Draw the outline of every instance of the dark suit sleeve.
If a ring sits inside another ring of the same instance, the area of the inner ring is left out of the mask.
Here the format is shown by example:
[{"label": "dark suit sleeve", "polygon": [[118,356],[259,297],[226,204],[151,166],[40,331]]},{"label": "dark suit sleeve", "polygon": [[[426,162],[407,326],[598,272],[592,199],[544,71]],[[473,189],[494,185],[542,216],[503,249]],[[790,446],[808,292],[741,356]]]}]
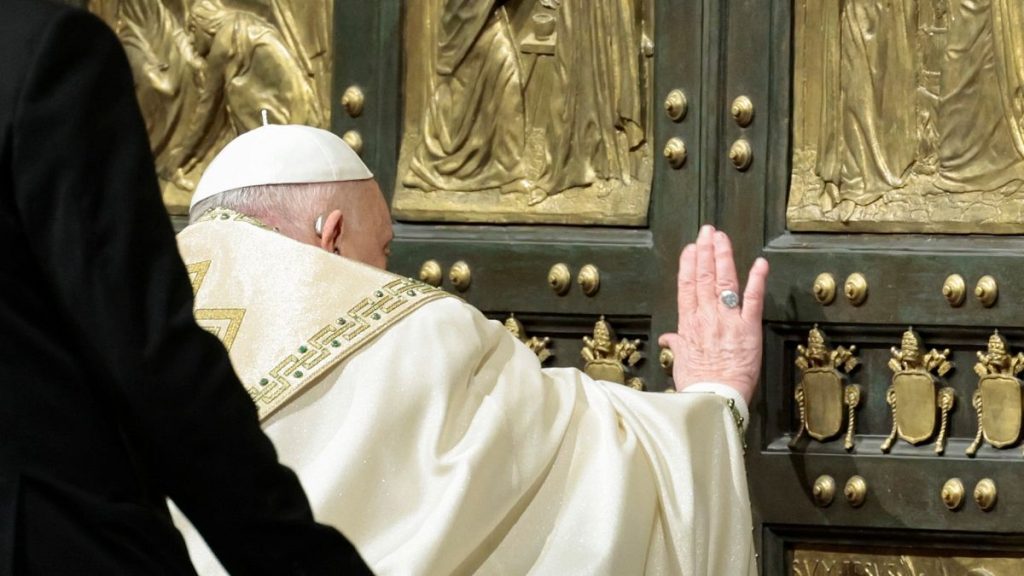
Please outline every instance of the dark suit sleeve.
[{"label": "dark suit sleeve", "polygon": [[47,28],[17,104],[13,129],[14,194],[17,213],[30,238],[30,250],[51,283],[61,311],[85,340],[107,380],[95,384],[114,407],[144,468],[189,516],[227,568],[234,573],[300,574],[349,573],[363,564],[353,549],[335,530],[314,524],[307,501],[293,473],[279,464],[272,445],[259,429],[254,406],[238,381],[219,342],[193,323],[191,290],[160,197],[145,129],[135,99],[127,58],[115,37],[99,20],[81,11],[66,11]]}]

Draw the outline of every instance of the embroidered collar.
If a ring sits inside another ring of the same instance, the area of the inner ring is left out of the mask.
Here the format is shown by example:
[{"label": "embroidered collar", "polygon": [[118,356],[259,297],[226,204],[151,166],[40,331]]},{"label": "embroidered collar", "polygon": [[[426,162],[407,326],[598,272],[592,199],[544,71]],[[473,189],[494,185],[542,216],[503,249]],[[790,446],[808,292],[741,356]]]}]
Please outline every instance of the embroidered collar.
[{"label": "embroidered collar", "polygon": [[267,225],[257,218],[249,216],[228,208],[220,207],[215,207],[208,210],[204,213],[196,220],[195,224],[217,220],[231,220],[249,223],[263,229],[268,230],[275,231],[273,228]]}]

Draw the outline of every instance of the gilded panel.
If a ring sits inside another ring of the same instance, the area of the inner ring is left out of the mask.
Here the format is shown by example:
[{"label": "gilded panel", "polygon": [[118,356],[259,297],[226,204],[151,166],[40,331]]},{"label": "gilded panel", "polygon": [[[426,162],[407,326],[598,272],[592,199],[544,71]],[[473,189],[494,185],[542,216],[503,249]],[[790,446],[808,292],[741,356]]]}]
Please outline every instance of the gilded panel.
[{"label": "gilded panel", "polygon": [[896,551],[868,549],[853,551],[839,551],[808,549],[798,549],[794,551],[789,574],[793,576],[1009,576],[1024,573],[1024,559],[1018,558],[974,556],[967,553],[946,556],[917,553],[903,554]]},{"label": "gilded panel", "polygon": [[651,148],[653,39],[652,0],[427,0],[406,3],[404,38],[405,75],[404,123],[393,212],[401,219],[465,222],[537,222],[609,225],[645,225],[653,171]]},{"label": "gilded panel", "polygon": [[331,34],[333,0],[89,0],[88,8],[113,27],[126,50],[157,166],[165,203],[172,213],[186,213],[197,180],[213,156],[233,137],[262,124],[264,112],[271,123],[295,123],[326,127],[329,121],[330,76],[332,67]]},{"label": "gilded panel", "polygon": [[792,230],[892,232],[1024,233],[1024,5],[1015,0],[795,0],[794,5],[794,106],[792,174],[786,221]]}]

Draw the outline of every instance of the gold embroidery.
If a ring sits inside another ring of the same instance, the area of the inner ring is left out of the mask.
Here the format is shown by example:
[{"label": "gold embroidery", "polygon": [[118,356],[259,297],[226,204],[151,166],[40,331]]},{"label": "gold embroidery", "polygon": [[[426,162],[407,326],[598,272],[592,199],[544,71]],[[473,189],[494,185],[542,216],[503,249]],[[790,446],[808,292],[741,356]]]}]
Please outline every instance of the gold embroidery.
[{"label": "gold embroidery", "polygon": [[[197,309],[193,312],[198,325],[220,339],[226,349],[230,351],[245,315],[245,309],[236,308],[232,309],[225,308]],[[212,263],[211,259],[186,265],[192,287],[194,298],[201,288]]]},{"label": "gold embroidery", "polygon": [[193,297],[197,294],[199,289],[202,284],[209,269],[211,261],[207,260],[187,265],[187,270],[193,292]]},{"label": "gold embroidery", "polygon": [[193,224],[217,220],[231,220],[249,223],[263,229],[272,229],[258,219],[235,211],[231,209],[222,207],[215,207],[208,210],[199,217]]},{"label": "gold embroidery", "polygon": [[410,278],[397,278],[375,290],[332,323],[320,329],[304,342],[298,343],[295,352],[282,359],[255,384],[247,383],[247,390],[257,406],[262,421],[328,370],[360,349],[379,333],[426,303],[449,295],[442,290]]},{"label": "gold embroidery", "polygon": [[218,308],[214,309],[195,309],[194,314],[197,324],[217,337],[221,340],[226,349],[230,351],[240,328],[245,313],[245,309],[231,309]]}]

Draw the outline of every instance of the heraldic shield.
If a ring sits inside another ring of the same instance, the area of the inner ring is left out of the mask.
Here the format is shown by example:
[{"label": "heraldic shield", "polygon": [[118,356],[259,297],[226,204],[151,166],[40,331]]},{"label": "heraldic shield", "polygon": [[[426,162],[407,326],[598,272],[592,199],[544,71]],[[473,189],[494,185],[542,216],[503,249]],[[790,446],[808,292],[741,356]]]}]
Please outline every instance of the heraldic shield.
[{"label": "heraldic shield", "polygon": [[[948,360],[949,350],[924,352],[924,347],[920,337],[911,327],[903,335],[900,348],[891,348],[892,357],[888,365],[894,373],[892,384],[886,394],[886,400],[892,411],[893,425],[891,433],[880,446],[882,453],[888,452],[898,437],[913,445],[921,444],[933,436],[938,428],[938,436],[935,443],[935,452],[941,455],[944,451],[946,434],[948,429],[949,414],[955,403],[955,393],[952,387],[937,388],[939,381],[933,373],[941,377],[953,369],[953,364]],[[939,413],[941,416],[941,424],[937,426]]]},{"label": "heraldic shield", "polygon": [[892,379],[892,391],[895,402],[895,423],[900,438],[912,444],[917,445],[927,440],[934,434],[938,407],[936,403],[936,392],[935,381],[931,374],[922,370],[898,372]]},{"label": "heraldic shield", "polygon": [[977,353],[978,361],[974,368],[979,377],[978,386],[972,397],[972,405],[975,409],[978,420],[978,430],[974,440],[965,452],[969,456],[974,456],[982,442],[982,438],[992,446],[998,449],[1005,448],[1016,443],[1020,437],[1022,425],[1022,401],[1022,382],[1017,375],[1024,371],[1024,354],[1020,353],[1013,355],[1005,338],[996,330],[989,338],[986,351]]},{"label": "heraldic shield", "polygon": [[1001,448],[1014,444],[1020,436],[1022,415],[1022,404],[1021,385],[1019,379],[1006,375],[986,375],[979,380],[978,389],[984,409],[981,415],[982,426],[985,440],[994,447]]},{"label": "heraldic shield", "polygon": [[809,435],[819,441],[825,441],[837,435],[842,429],[844,414],[843,392],[844,382],[841,374],[831,367],[809,368],[803,375],[802,379],[804,398],[806,405],[806,428]]},{"label": "heraldic shield", "polygon": [[601,380],[621,384],[626,384],[626,374],[625,369],[618,360],[610,359],[597,359],[586,363],[586,371],[587,375],[596,380]]},{"label": "heraldic shield", "polygon": [[809,331],[807,347],[798,344],[794,363],[801,373],[801,378],[793,391],[800,418],[800,427],[788,446],[795,450],[805,433],[819,442],[824,442],[838,435],[843,429],[844,413],[848,423],[844,446],[846,450],[853,450],[856,424],[855,411],[860,402],[861,388],[855,384],[849,384],[844,374],[852,371],[860,362],[855,356],[857,346],[832,348],[827,345],[825,333],[816,325]]}]

